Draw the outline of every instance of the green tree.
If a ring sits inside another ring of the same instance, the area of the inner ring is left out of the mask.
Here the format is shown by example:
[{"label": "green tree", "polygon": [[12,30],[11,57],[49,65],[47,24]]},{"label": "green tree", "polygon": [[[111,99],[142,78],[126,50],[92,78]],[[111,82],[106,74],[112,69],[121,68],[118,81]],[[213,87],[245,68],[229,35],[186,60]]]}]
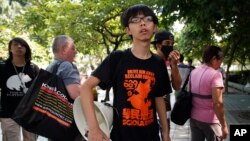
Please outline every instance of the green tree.
[{"label": "green tree", "polygon": [[[108,54],[112,51],[125,44],[128,39],[123,29],[120,24],[120,16],[122,11],[132,4],[141,3],[143,2],[139,0],[122,1],[120,0],[86,0],[82,1],[58,0],[43,0],[41,1],[33,1],[29,8],[27,7],[24,14],[19,17],[16,21],[15,27],[19,26],[20,30],[23,29],[28,30],[31,38],[46,47],[50,46],[52,38],[56,35],[61,34],[67,34],[73,37],[76,43],[78,50],[84,54],[89,54],[101,57],[104,53]],[[145,0],[143,3],[151,6],[157,9],[156,1]]]},{"label": "green tree", "polygon": [[0,53],[0,57],[2,58],[6,58],[7,54],[7,44],[9,39],[15,34],[14,31],[11,30],[9,26],[14,18],[18,13],[20,13],[21,8],[22,8],[20,4],[16,2],[12,2],[12,4],[7,0],[0,0],[0,49],[1,47]]},{"label": "green tree", "polygon": [[[27,5],[29,1],[27,0],[0,0],[0,48],[1,48],[0,53],[0,57],[4,59],[6,59],[8,55],[8,48],[7,50],[9,40],[13,38],[14,37],[19,37],[23,38],[27,41],[30,46],[32,50],[32,56],[34,60],[35,63],[42,67],[46,64],[48,63],[49,59],[47,53],[48,55],[48,50],[44,50],[41,46],[42,45],[37,44],[34,42],[30,41],[30,40],[27,35],[29,34],[23,30],[18,30],[19,24],[16,25],[18,26],[13,26],[14,21],[16,17],[22,14],[24,7],[27,6]],[[42,60],[44,61],[39,61]]]},{"label": "green tree", "polygon": [[[250,21],[250,17],[248,16],[250,13],[250,1],[240,0],[191,0],[187,1],[181,0],[165,0],[164,3],[163,17],[163,21],[167,26],[177,20],[184,22],[185,24],[184,30],[178,44],[178,47],[185,51],[185,54],[191,53],[191,56],[200,58],[201,54],[201,49],[206,45],[212,44],[216,43],[223,47],[225,56],[224,63],[227,64],[227,74],[229,71],[229,69],[232,63],[238,63],[245,67],[247,63],[249,66],[250,58],[249,54],[250,52],[249,44],[250,40],[250,26],[249,28]],[[216,40],[216,36],[220,38],[220,40]]]}]

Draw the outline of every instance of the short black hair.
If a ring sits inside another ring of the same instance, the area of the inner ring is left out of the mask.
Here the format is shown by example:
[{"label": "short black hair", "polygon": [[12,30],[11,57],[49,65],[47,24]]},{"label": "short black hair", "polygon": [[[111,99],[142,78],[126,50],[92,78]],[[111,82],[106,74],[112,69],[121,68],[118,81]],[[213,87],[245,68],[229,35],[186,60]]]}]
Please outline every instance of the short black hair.
[{"label": "short black hair", "polygon": [[136,17],[139,14],[143,14],[145,16],[152,16],[154,24],[158,24],[158,19],[156,15],[155,14],[152,9],[147,6],[143,4],[136,4],[138,5],[134,5],[130,7],[122,13],[121,18],[121,23],[123,27],[128,27],[129,23],[129,21],[132,17]]},{"label": "short black hair", "polygon": [[217,58],[215,59],[219,59],[223,58],[223,53],[221,48],[217,46],[215,46],[211,45],[213,46],[208,46],[204,49],[202,57],[203,61],[203,63],[210,63],[210,62],[214,56],[215,57]]}]

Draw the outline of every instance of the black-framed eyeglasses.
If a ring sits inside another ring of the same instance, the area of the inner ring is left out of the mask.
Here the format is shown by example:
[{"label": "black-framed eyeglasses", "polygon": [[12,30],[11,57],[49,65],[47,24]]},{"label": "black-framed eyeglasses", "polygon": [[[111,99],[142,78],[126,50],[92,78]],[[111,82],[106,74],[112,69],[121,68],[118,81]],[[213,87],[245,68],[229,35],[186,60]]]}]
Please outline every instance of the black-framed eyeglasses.
[{"label": "black-framed eyeglasses", "polygon": [[140,23],[142,20],[147,23],[150,22],[154,21],[153,20],[153,17],[151,16],[146,16],[144,17],[135,17],[131,18],[129,22],[132,23]]}]

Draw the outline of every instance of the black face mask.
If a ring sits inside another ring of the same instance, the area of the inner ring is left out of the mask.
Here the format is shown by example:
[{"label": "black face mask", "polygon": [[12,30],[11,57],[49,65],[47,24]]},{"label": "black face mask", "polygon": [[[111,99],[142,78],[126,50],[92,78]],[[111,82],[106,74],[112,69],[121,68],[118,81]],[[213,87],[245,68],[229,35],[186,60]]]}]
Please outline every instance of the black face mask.
[{"label": "black face mask", "polygon": [[165,58],[169,58],[168,57],[171,51],[173,51],[173,46],[162,45],[161,50]]}]

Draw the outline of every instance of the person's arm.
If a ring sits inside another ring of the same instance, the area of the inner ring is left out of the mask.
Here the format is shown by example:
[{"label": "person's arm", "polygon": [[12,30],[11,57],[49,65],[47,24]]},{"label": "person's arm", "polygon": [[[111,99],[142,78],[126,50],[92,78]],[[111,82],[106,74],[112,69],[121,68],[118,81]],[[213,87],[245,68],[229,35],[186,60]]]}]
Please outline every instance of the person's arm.
[{"label": "person's arm", "polygon": [[59,65],[58,70],[60,72],[59,75],[63,80],[70,97],[74,100],[80,95],[80,75],[78,70],[75,65],[70,62],[64,61]]},{"label": "person's arm", "polygon": [[83,110],[87,123],[88,127],[88,141],[108,141],[109,139],[105,133],[100,129],[96,116],[94,106],[94,101],[93,103],[94,98],[93,93],[93,88],[95,88],[100,82],[100,81],[97,77],[91,76],[83,83],[83,84],[80,89],[80,97]]},{"label": "person's arm", "polygon": [[181,76],[179,72],[178,65],[177,66],[180,56],[180,55],[178,51],[175,50],[173,51],[169,54],[169,56],[171,59],[171,80],[172,86],[174,90],[178,90],[181,89],[181,85],[182,81]]},{"label": "person's arm", "polygon": [[169,134],[168,127],[167,117],[164,98],[162,97],[156,97],[155,100],[156,106],[156,110],[158,114],[160,121],[160,122],[162,126],[163,141],[171,141]]},{"label": "person's arm", "polygon": [[216,115],[219,120],[222,127],[221,128],[222,133],[222,137],[224,140],[227,136],[229,132],[228,131],[227,123],[226,121],[224,109],[223,97],[222,96],[223,88],[221,87],[215,87],[213,88],[212,89],[212,97],[214,110]]},{"label": "person's arm", "polygon": [[78,84],[68,84],[70,85],[66,85],[66,88],[68,92],[70,97],[74,100],[80,95],[80,85]]}]

